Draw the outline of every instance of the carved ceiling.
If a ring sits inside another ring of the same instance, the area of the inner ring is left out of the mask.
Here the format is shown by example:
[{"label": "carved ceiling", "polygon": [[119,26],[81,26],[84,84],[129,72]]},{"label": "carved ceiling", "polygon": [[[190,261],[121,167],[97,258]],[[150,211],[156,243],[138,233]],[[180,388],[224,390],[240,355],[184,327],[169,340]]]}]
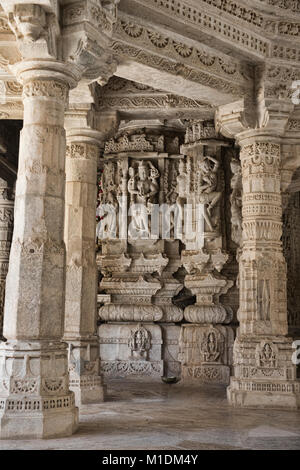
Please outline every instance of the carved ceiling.
[{"label": "carved ceiling", "polygon": [[[120,0],[116,17],[108,9],[116,8],[111,1],[82,0],[74,2],[66,0],[60,2],[63,20],[56,24],[64,44],[62,49],[65,60],[78,63],[84,71],[85,78],[91,81],[96,77],[101,79],[99,83],[103,84],[114,74],[129,81],[145,85],[157,91],[140,90],[128,99],[120,93],[104,88],[106,96],[101,92],[98,97],[101,108],[120,109],[125,117],[132,118],[132,113],[147,112],[152,118],[158,108],[168,116],[178,117],[178,112],[184,115],[188,110],[198,117],[201,112],[211,118],[209,109],[242,99],[252,100],[257,66],[264,65],[264,79],[265,98],[270,99],[290,100],[292,82],[300,78],[300,0]],[[0,80],[5,81],[1,88],[12,88],[13,76],[10,66],[22,59],[15,37],[6,15],[3,10],[0,14]],[[6,102],[1,104],[1,117],[19,119],[22,112],[18,98],[8,90]],[[2,0],[0,4],[7,9],[8,1]],[[104,35],[97,35],[101,28]]]},{"label": "carved ceiling", "polygon": [[[106,85],[102,87],[97,84],[95,96],[95,102],[96,108],[102,111],[119,111],[121,119],[154,119],[159,117],[161,119],[213,119],[214,115],[215,109],[211,104],[173,94],[167,93],[161,90],[156,90],[151,87],[115,76],[113,76]],[[0,119],[22,119],[23,114],[22,93],[22,86],[13,80],[3,80],[0,84]]]},{"label": "carved ceiling", "polygon": [[154,119],[158,117],[162,119],[184,118],[213,119],[214,115],[214,107],[208,103],[165,92],[161,90],[157,90],[149,86],[114,76],[109,80],[108,84],[103,87],[98,87],[96,105],[102,110],[114,110],[119,111],[121,119]]}]

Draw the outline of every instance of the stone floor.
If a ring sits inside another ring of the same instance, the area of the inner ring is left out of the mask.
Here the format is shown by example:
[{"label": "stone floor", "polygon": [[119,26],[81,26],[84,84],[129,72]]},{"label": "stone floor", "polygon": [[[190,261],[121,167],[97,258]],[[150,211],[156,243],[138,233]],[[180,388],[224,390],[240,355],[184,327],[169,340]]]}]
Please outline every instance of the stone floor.
[{"label": "stone floor", "polygon": [[120,449],[125,450],[150,449],[161,450],[248,449],[300,449],[300,411],[258,410],[233,409],[227,404],[225,390],[223,386],[183,387],[179,384],[171,385],[160,383],[145,384],[120,381],[113,381],[108,386],[108,401],[102,404],[86,406],[81,410],[79,431],[70,438],[46,440],[36,440],[0,441],[0,449],[16,449],[71,450],[75,449],[108,450]]}]

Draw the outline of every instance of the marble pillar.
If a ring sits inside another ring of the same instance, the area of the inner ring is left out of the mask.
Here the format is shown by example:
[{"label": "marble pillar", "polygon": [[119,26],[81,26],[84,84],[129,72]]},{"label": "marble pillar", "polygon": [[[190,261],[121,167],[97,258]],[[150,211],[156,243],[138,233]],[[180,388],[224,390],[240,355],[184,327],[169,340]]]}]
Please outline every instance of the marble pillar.
[{"label": "marble pillar", "polygon": [[0,178],[0,340],[3,336],[3,316],[5,293],[5,285],[9,262],[9,257],[12,237],[13,229],[13,216],[14,208],[13,191],[6,181]]},{"label": "marble pillar", "polygon": [[69,436],[76,430],[78,417],[73,393],[69,388],[67,345],[62,342],[64,317],[65,267],[65,247],[63,237],[65,186],[65,144],[64,113],[70,86],[74,87],[78,79],[66,64],[47,60],[38,62],[24,61],[16,65],[15,72],[23,87],[24,119],[20,142],[19,161],[15,200],[15,222],[6,287],[3,334],[8,341],[0,345],[0,438],[43,438]]},{"label": "marble pillar", "polygon": [[222,383],[228,385],[232,363],[232,350],[234,338],[234,332],[230,324],[232,320],[232,308],[225,307],[220,299],[233,286],[233,281],[227,278],[221,273],[229,258],[229,254],[225,251],[226,243],[224,236],[224,220],[223,215],[225,183],[222,150],[227,143],[216,134],[214,124],[195,120],[186,130],[185,143],[181,148],[181,152],[186,155],[187,180],[186,191],[186,199],[194,208],[194,223],[195,229],[193,234],[192,225],[185,228],[185,249],[181,254],[181,260],[186,271],[185,286],[196,298],[195,303],[185,307],[184,314],[184,320],[189,323],[181,324],[181,332],[179,340],[179,356],[182,366],[182,381],[198,383]]},{"label": "marble pillar", "polygon": [[97,165],[101,146],[100,132],[89,128],[80,127],[76,129],[67,127],[66,178],[66,203],[65,226],[66,263],[65,329],[64,339],[69,345],[69,356],[70,388],[74,391],[77,405],[102,402],[104,398],[105,390],[99,370],[99,343],[96,329],[97,307],[97,287],[96,242]]},{"label": "marble pillar", "polygon": [[243,188],[243,235],[242,250],[239,259],[239,272],[240,304],[238,315],[240,325],[234,347],[234,375],[227,390],[229,402],[234,406],[257,407],[286,407],[295,408],[300,406],[300,382],[296,380],[296,366],[292,361],[293,350],[291,338],[287,337],[286,263],[283,256],[281,237],[282,233],[282,201],[280,189],[281,143],[277,137],[248,131],[239,135],[238,139],[241,149],[242,182]]}]

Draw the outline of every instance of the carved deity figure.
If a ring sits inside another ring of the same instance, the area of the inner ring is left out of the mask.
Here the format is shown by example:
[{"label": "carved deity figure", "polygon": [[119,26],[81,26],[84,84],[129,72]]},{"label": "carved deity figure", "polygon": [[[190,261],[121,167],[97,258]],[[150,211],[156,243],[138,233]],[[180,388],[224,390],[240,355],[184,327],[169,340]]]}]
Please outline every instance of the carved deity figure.
[{"label": "carved deity figure", "polygon": [[213,231],[214,229],[212,218],[212,213],[214,208],[220,199],[221,197],[221,192],[216,191],[218,183],[218,176],[219,164],[218,160],[210,156],[205,156],[203,160],[198,163],[199,177],[199,202],[204,204],[204,218],[210,230]]},{"label": "carved deity figure", "polygon": [[231,225],[232,229],[231,238],[237,245],[241,245],[242,233],[242,175],[240,162],[236,159],[232,159],[230,163],[230,167],[233,174],[231,180],[231,184],[232,192],[230,196],[231,210]]},{"label": "carved deity figure", "polygon": [[148,232],[149,220],[149,215],[151,211],[152,204],[155,204],[157,200],[157,196],[159,189],[159,185],[157,181],[159,177],[159,172],[150,161],[146,162],[143,160],[138,163],[137,175],[133,166],[129,168],[128,192],[130,195],[130,203],[139,205],[134,208],[134,214],[132,214],[134,221],[134,229],[141,235]]},{"label": "carved deity figure", "polygon": [[130,202],[133,203],[134,203],[134,196],[136,193],[136,177],[135,172],[133,167],[130,167],[128,171],[129,175],[128,184],[128,191],[130,195]]},{"label": "carved deity figure", "polygon": [[132,330],[128,341],[128,346],[131,351],[131,358],[138,360],[147,360],[148,351],[151,347],[150,334],[144,327],[138,324],[135,330]]},{"label": "carved deity figure", "polygon": [[177,188],[176,190],[178,195],[177,198],[177,202],[182,209],[184,208],[184,203],[185,205],[188,190],[187,185],[188,180],[188,176],[185,169],[185,164],[183,160],[180,160],[178,169],[179,173],[177,177]]},{"label": "carved deity figure", "polygon": [[271,343],[265,343],[258,353],[259,365],[262,367],[276,367],[276,362],[277,362],[276,358],[276,354],[273,347]]},{"label": "carved deity figure", "polygon": [[98,207],[95,215],[101,218],[97,225],[96,231],[96,235],[98,239],[107,239],[116,238],[117,232],[117,226],[118,202],[115,196],[111,190],[106,195],[102,203]]},{"label": "carved deity figure", "polygon": [[256,117],[255,128],[259,129],[265,127],[267,123],[268,119],[268,112],[265,103],[265,84],[266,72],[265,67],[257,66],[255,72],[255,97],[254,101],[255,105]]},{"label": "carved deity figure", "polygon": [[221,343],[219,344],[218,338],[216,333],[213,329],[209,331],[208,330],[207,334],[204,334],[203,339],[201,345],[201,351],[203,355],[206,362],[216,362],[219,358],[222,351],[222,347]]},{"label": "carved deity figure", "polygon": [[115,162],[110,160],[105,162],[100,184],[101,190],[98,196],[99,200],[99,206],[97,207],[96,214],[100,219],[96,228],[96,235],[99,240],[116,238],[118,230],[119,197],[122,189],[122,183],[119,184],[121,176],[121,170],[118,164],[118,172]]},{"label": "carved deity figure", "polygon": [[147,205],[150,203],[155,203],[155,198],[159,190],[159,186],[156,180],[159,176],[159,172],[158,171],[151,162],[146,162],[142,160],[138,165],[138,173],[139,174],[135,175],[133,167],[130,167],[129,170],[130,180],[128,184],[128,192],[133,196],[135,202]]}]

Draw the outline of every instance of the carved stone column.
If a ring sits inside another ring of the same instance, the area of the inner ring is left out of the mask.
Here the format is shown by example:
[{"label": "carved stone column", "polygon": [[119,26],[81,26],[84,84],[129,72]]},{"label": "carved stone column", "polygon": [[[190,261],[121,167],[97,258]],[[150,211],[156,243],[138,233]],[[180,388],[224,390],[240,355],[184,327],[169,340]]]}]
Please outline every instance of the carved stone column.
[{"label": "carved stone column", "polygon": [[253,134],[240,137],[243,192],[243,240],[242,251],[239,262],[240,304],[238,315],[240,323],[239,334],[234,346],[234,376],[228,389],[228,399],[233,405],[299,407],[300,385],[296,380],[296,368],[292,362],[292,354],[291,339],[286,337],[287,331],[286,264],[283,256],[281,239],[282,233],[282,202],[280,190],[280,175],[281,145],[279,140],[272,136],[261,136]]},{"label": "carved stone column", "polygon": [[69,356],[70,388],[74,391],[77,405],[102,402],[104,398],[104,389],[99,369],[99,344],[96,330],[97,284],[98,275],[96,261],[96,238],[97,166],[101,143],[101,133],[93,129],[87,125],[88,118],[93,115],[93,111],[88,109],[71,110],[66,114],[67,140],[66,167],[66,206],[65,225],[66,261],[65,329],[64,338],[69,344]]},{"label": "carved stone column", "polygon": [[76,84],[77,79],[67,65],[54,61],[25,61],[18,64],[15,71],[23,86],[24,121],[20,140],[19,163],[15,202],[15,222],[6,287],[3,334],[8,341],[0,345],[0,438],[45,438],[71,435],[77,427],[77,411],[75,407],[74,394],[69,389],[68,361],[66,344],[62,342],[64,309],[65,248],[63,238],[65,177],[65,145],[64,114],[69,88]]},{"label": "carved stone column", "polygon": [[5,292],[5,283],[8,270],[10,249],[13,230],[13,218],[14,204],[12,188],[9,187],[7,182],[0,178],[0,340],[3,336],[3,316]]},{"label": "carved stone column", "polygon": [[228,291],[233,286],[233,281],[227,279],[221,272],[229,257],[223,249],[225,242],[223,235],[224,231],[224,222],[222,216],[224,185],[224,174],[222,158],[222,147],[228,144],[216,134],[213,123],[195,121],[187,128],[185,143],[181,148],[181,152],[187,155],[187,174],[186,201],[194,207],[194,233],[191,239],[190,226],[185,226],[185,242],[186,248],[181,255],[182,262],[187,272],[185,279],[185,286],[196,298],[196,302],[186,307],[184,311],[184,318],[188,323],[182,324],[179,344],[180,358],[182,365],[182,380],[213,383],[229,383],[230,368],[232,364],[233,330],[228,324],[232,321],[232,309],[224,307],[220,301],[220,296]]},{"label": "carved stone column", "polygon": [[[282,246],[282,195],[291,180],[293,171],[299,166],[299,158],[294,155],[294,150],[298,142],[290,136],[288,123],[293,106],[289,100],[279,99],[270,92],[264,96],[264,82],[259,89],[263,98],[259,106],[253,107],[242,102],[221,106],[216,114],[216,125],[226,137],[235,137],[240,147],[240,153],[242,173],[242,226],[243,239],[241,244],[239,258],[239,277],[240,303],[238,313],[239,327],[233,350],[234,373],[227,391],[229,401],[233,406],[297,408],[300,404],[300,382],[297,378],[292,343],[292,338],[288,337],[286,284],[287,280],[287,272]],[[263,123],[259,118],[263,112],[265,117]],[[287,150],[286,143],[291,145]]]},{"label": "carved stone column", "polygon": [[281,237],[282,233],[282,205],[280,189],[280,162],[281,146],[279,140],[271,136],[261,137],[254,136],[241,140],[242,179],[243,187],[243,249],[240,261],[240,287],[241,291],[239,315],[241,335],[287,335],[286,283],[286,266],[282,251]]}]

